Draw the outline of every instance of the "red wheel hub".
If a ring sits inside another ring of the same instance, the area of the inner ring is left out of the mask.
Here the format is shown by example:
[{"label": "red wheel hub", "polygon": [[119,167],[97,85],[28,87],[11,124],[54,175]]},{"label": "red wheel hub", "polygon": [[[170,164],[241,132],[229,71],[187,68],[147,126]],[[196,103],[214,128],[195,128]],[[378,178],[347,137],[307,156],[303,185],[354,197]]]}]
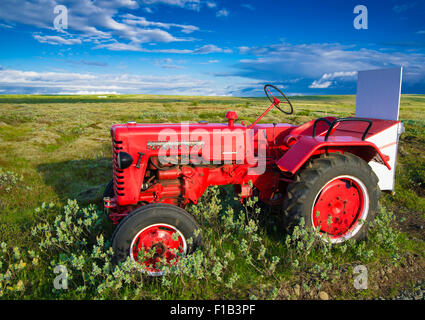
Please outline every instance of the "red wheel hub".
[{"label": "red wheel hub", "polygon": [[363,191],[358,182],[348,177],[341,177],[328,182],[318,195],[313,210],[313,224],[315,229],[319,229],[323,233],[328,234],[331,238],[336,239],[344,237],[356,227],[364,212],[364,196]]},{"label": "red wheel hub", "polygon": [[[163,224],[157,224],[148,227],[139,232],[134,239],[131,246],[131,253],[133,260],[146,266],[146,270],[151,273],[156,273],[160,272],[159,268],[161,260],[165,260],[168,265],[174,265],[178,259],[177,252],[183,253],[186,249],[186,244],[181,234],[178,230],[171,226]],[[139,255],[143,250],[148,257],[139,257]],[[148,255],[153,251],[153,256]]]}]

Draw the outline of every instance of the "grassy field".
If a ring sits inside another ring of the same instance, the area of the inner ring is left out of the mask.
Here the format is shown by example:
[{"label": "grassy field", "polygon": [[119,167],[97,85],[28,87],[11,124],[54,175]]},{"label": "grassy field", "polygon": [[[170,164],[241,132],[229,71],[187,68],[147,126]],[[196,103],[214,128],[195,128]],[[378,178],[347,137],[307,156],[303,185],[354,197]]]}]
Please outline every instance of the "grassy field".
[{"label": "grassy field", "polygon": [[[322,245],[309,232],[287,237],[278,229],[280,216],[260,212],[253,202],[243,208],[237,204],[226,188],[210,190],[198,207],[188,208],[201,222],[206,239],[204,248],[187,261],[188,270],[185,274],[175,272],[161,279],[148,279],[133,271],[123,276],[122,271],[104,267],[101,273],[95,268],[108,264],[107,255],[94,254],[94,248],[107,252],[112,225],[101,216],[101,195],[106,184],[112,177],[109,127],[113,124],[131,121],[154,123],[207,120],[211,122],[223,122],[227,110],[236,110],[240,119],[250,124],[268,105],[266,99],[258,98],[158,96],[136,95],[99,97],[95,96],[4,96],[0,97],[0,244],[0,298],[47,299],[65,298],[80,299],[108,298],[117,299],[191,299],[227,299],[316,299],[326,295],[333,299],[365,299],[396,296],[398,290],[411,287],[425,279],[425,121],[425,95],[407,95],[402,97],[401,118],[407,128],[401,139],[396,180],[396,195],[384,194],[381,200],[382,211],[368,241],[339,248],[328,248]],[[354,116],[355,96],[313,96],[292,98],[296,113],[288,117],[274,109],[262,122],[284,122],[298,124],[327,115]],[[66,265],[71,275],[68,290],[53,290],[54,267],[57,263]],[[353,268],[359,264],[367,266],[369,274],[369,289],[357,291],[353,286]],[[240,212],[248,215],[252,225],[238,218]],[[75,242],[70,243],[61,238],[63,233]],[[83,231],[73,230],[73,222]],[[69,203],[68,198],[78,201]]]}]

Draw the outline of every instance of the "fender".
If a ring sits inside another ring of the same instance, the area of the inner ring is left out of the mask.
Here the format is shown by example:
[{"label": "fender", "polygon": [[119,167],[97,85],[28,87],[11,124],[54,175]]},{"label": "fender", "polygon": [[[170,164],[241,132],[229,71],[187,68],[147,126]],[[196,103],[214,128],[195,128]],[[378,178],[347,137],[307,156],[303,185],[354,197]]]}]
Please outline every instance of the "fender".
[{"label": "fender", "polygon": [[284,172],[288,172],[294,174],[314,155],[329,152],[348,151],[362,158],[367,162],[371,161],[373,159],[385,165],[390,171],[391,168],[387,161],[387,156],[383,155],[379,149],[374,143],[367,141],[360,141],[357,139],[349,137],[344,137],[346,141],[341,141],[339,136],[339,141],[335,141],[332,136],[328,141],[324,141],[324,137],[318,137],[314,138],[306,136],[303,136],[298,142],[291,146],[291,147],[276,163],[280,170]]}]

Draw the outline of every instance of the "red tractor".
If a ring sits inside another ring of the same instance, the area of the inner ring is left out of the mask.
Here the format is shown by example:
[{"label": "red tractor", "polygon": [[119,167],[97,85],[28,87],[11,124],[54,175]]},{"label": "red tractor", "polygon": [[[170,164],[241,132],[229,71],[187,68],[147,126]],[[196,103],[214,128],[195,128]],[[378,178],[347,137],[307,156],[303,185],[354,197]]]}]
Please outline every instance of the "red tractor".
[{"label": "red tractor", "polygon": [[[139,124],[132,122],[112,126],[111,131],[113,146],[113,179],[105,189],[104,206],[111,220],[118,225],[113,236],[112,245],[118,262],[124,260],[129,256],[134,261],[145,265],[149,275],[161,275],[156,265],[160,259],[172,263],[176,260],[176,253],[188,254],[200,244],[201,235],[194,230],[200,229],[197,222],[184,208],[191,203],[196,204],[208,186],[233,184],[241,199],[256,195],[263,203],[281,207],[289,232],[303,217],[307,227],[313,227],[336,244],[351,239],[364,239],[367,233],[366,222],[373,220],[377,210],[380,190],[393,190],[394,172],[398,140],[402,126],[399,121],[349,117],[340,119],[333,117],[318,118],[299,126],[284,123],[262,124],[258,123],[271,109],[276,108],[285,114],[293,114],[293,106],[287,97],[275,86],[266,85],[264,90],[271,103],[270,107],[252,124],[237,123],[237,113],[232,111],[227,112],[228,123]],[[155,251],[154,256],[143,260],[139,255],[141,249]],[[280,95],[275,98],[270,89],[276,90]]]}]

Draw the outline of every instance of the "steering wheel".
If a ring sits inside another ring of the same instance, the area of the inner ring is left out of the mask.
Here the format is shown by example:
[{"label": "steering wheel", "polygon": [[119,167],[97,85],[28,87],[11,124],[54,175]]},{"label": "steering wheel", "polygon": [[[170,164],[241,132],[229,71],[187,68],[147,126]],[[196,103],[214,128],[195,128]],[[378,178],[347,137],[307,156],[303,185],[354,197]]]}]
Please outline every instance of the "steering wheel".
[{"label": "steering wheel", "polygon": [[[276,108],[282,112],[289,115],[294,113],[293,112],[293,107],[290,101],[282,91],[275,86],[268,84],[264,86],[264,90],[268,99],[269,99],[271,103],[274,103]],[[277,91],[284,99],[284,101],[282,98],[282,101],[276,98],[271,92],[269,88],[271,88]],[[282,109],[279,105],[281,103],[289,104],[290,108],[289,112]]]}]

